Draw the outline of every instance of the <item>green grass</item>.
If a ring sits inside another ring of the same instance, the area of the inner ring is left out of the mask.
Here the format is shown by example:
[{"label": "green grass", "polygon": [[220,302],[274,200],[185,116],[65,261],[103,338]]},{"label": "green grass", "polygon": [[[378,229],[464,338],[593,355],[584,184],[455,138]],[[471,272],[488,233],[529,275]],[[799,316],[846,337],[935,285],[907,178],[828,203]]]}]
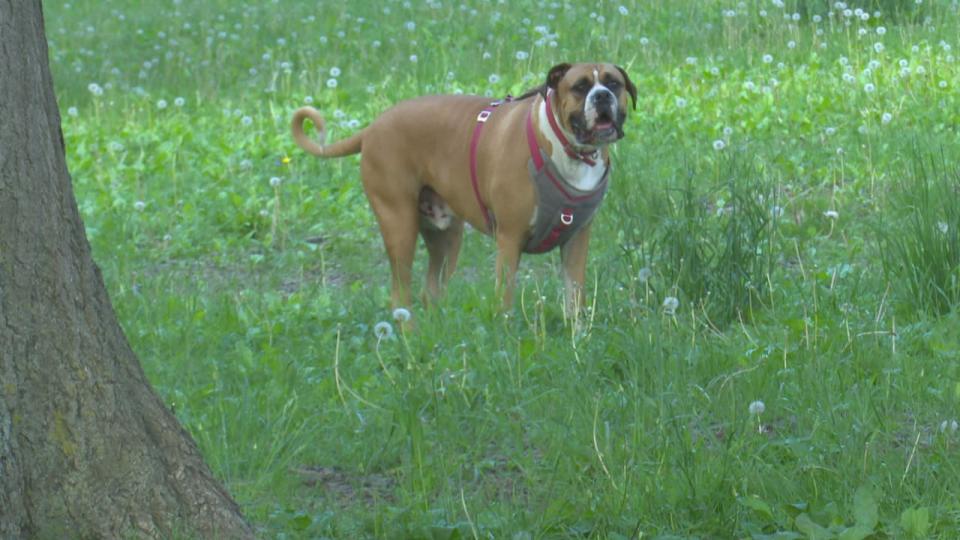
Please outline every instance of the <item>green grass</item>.
[{"label": "green grass", "polygon": [[[960,66],[955,57],[960,14],[954,1],[850,3],[850,18],[830,2],[628,2],[597,5],[525,2],[168,2],[157,5],[118,1],[47,3],[46,24],[71,173],[86,229],[120,319],[152,382],[201,446],[207,460],[266,538],[955,538],[960,535],[959,468],[960,340],[957,180]],[[576,332],[563,320],[556,254],[523,258],[516,308],[505,317],[495,311],[492,241],[470,231],[448,295],[434,310],[415,304],[418,332],[377,339],[373,326],[389,320],[386,258],[358,179],[357,159],[317,161],[295,147],[287,130],[291,110],[310,102],[328,117],[334,139],[364,125],[397,100],[428,93],[516,94],[538,83],[555,62],[608,59],[625,67],[639,89],[638,106],[614,152],[613,186],[595,224],[589,270],[594,308],[585,327]],[[679,300],[675,313],[662,307],[667,296]],[[760,416],[748,410],[757,399],[766,405]],[[871,15],[864,21],[852,11],[863,5]]]}]

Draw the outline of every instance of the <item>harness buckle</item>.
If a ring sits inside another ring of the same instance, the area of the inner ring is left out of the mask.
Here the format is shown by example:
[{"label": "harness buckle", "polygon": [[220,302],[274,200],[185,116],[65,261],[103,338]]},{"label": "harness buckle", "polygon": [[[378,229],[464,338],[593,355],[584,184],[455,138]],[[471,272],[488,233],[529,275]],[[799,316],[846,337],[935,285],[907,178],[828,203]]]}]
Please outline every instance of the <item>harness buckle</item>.
[{"label": "harness buckle", "polygon": [[486,122],[491,115],[492,111],[488,109],[485,109],[478,114],[477,119],[478,122]]},{"label": "harness buckle", "polygon": [[568,209],[561,211],[560,218],[561,223],[565,226],[570,226],[573,222],[574,218],[573,211]]}]

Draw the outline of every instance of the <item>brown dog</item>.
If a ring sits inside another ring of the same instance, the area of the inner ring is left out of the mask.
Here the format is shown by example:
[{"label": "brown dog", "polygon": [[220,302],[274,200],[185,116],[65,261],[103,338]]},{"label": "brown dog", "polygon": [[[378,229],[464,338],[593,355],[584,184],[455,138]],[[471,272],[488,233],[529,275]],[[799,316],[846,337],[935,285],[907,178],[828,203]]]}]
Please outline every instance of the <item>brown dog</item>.
[{"label": "brown dog", "polygon": [[[551,68],[543,85],[516,99],[493,103],[487,98],[475,96],[427,96],[401,102],[381,115],[365,129],[343,140],[325,146],[324,121],[317,111],[307,106],[295,111],[292,122],[293,138],[301,148],[319,157],[338,157],[362,152],[360,167],[363,186],[379,225],[392,270],[392,305],[397,307],[410,305],[411,272],[418,232],[423,237],[430,257],[425,290],[432,299],[438,297],[456,267],[465,221],[494,237],[497,243],[496,282],[506,308],[512,305],[514,278],[522,252],[545,252],[559,244],[566,287],[565,309],[576,310],[581,303],[591,219],[606,190],[609,167],[608,145],[622,138],[629,94],[635,109],[637,90],[623,69],[616,65],[602,64],[561,64]],[[304,119],[310,118],[319,134],[319,144],[303,133]]]}]

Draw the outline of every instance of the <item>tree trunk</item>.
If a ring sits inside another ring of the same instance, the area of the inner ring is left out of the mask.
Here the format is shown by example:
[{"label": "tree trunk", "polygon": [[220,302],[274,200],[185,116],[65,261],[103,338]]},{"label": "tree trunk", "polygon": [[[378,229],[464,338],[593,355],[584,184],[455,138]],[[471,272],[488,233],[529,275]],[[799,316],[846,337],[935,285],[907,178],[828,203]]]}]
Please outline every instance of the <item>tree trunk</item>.
[{"label": "tree trunk", "polygon": [[151,388],[116,319],[98,269],[92,261],[65,164],[64,145],[48,60],[40,0],[0,0],[0,538],[170,537],[237,538],[253,537],[237,506],[205,465],[195,444]]}]

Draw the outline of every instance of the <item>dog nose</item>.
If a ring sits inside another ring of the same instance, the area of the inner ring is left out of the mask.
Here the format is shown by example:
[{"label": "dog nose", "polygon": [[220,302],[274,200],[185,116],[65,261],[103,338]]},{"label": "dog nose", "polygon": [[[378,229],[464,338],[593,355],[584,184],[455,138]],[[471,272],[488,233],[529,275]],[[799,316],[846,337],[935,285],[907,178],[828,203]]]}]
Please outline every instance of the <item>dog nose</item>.
[{"label": "dog nose", "polygon": [[596,105],[608,105],[613,103],[615,96],[609,90],[597,91],[593,98]]}]

